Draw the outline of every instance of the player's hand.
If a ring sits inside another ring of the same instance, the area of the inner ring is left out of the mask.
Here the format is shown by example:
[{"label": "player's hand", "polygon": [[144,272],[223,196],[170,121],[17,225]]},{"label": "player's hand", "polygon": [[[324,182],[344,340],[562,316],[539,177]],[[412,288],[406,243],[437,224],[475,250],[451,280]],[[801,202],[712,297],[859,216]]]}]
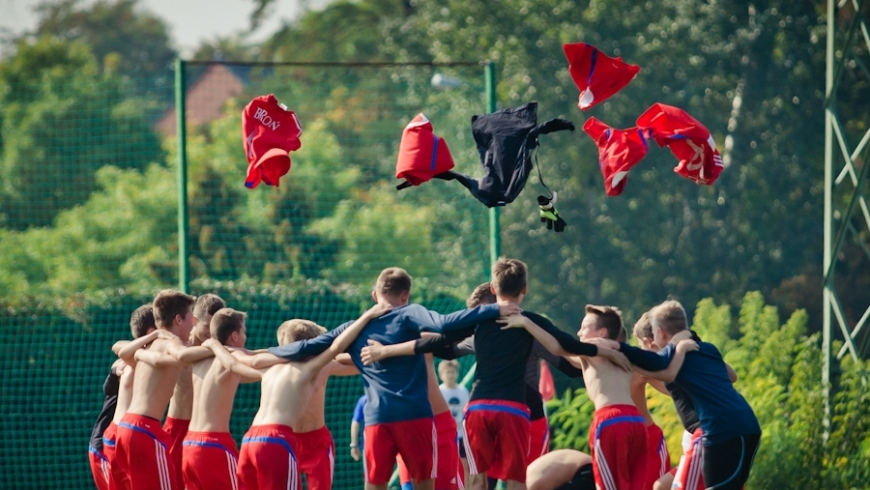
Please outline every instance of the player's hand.
[{"label": "player's hand", "polygon": [[496,319],[496,322],[504,325],[501,329],[503,330],[511,328],[525,328],[527,324],[528,319],[521,314],[515,314],[504,317],[500,317]]},{"label": "player's hand", "polygon": [[351,447],[351,456],[355,462],[360,460],[361,453],[359,447]]},{"label": "player's hand", "polygon": [[361,358],[364,365],[369,365],[384,359],[384,346],[380,343],[374,340],[368,339],[368,345],[361,350]]},{"label": "player's hand", "polygon": [[632,371],[632,366],[626,356],[620,352],[606,347],[599,347],[598,352],[598,356],[606,359],[618,367],[628,372]]},{"label": "player's hand", "polygon": [[499,312],[501,317],[507,317],[511,315],[519,314],[523,311],[521,309],[516,303],[512,302],[503,300],[499,300],[497,303],[499,307]]},{"label": "player's hand", "polygon": [[682,353],[694,351],[699,351],[699,346],[695,341],[691,339],[684,339],[677,343],[676,348],[676,353]]},{"label": "player's hand", "polygon": [[201,346],[206,348],[213,349],[217,346],[221,345],[217,340],[213,338],[209,338],[202,343]]},{"label": "player's hand", "polygon": [[376,319],[392,310],[392,307],[390,306],[379,304],[375,304],[364,313],[362,316],[368,320]]},{"label": "player's hand", "polygon": [[692,339],[692,332],[689,330],[684,330],[679,332],[673,336],[670,342],[676,344],[685,339]]},{"label": "player's hand", "polygon": [[582,339],[583,342],[596,345],[600,348],[606,348],[618,351],[620,347],[619,343],[613,340],[608,339],[599,337],[595,337],[591,338]]}]

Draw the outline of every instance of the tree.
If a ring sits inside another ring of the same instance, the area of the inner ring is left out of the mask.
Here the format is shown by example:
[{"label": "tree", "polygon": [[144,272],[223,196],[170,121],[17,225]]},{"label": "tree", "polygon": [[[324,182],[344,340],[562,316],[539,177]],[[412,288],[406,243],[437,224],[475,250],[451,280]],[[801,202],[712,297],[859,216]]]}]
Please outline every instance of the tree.
[{"label": "tree", "polygon": [[176,227],[175,187],[170,169],[155,164],[142,171],[105,166],[96,173],[98,188],[82,206],[60,212],[53,228],[34,228],[23,231],[0,230],[0,244],[4,253],[0,255],[4,269],[0,282],[4,297],[13,298],[46,293],[50,295],[73,291],[90,291],[108,288],[153,288],[176,282],[177,271],[174,252]]},{"label": "tree", "polygon": [[148,92],[172,95],[172,75],[168,68],[177,54],[171,45],[168,27],[163,19],[141,9],[138,0],[100,0],[85,6],[81,0],[62,0],[55,2],[44,2],[36,9],[41,18],[34,34],[38,36],[52,36],[71,41],[81,41],[90,47],[101,68],[116,72],[141,85]]},{"label": "tree", "polygon": [[729,164],[713,187],[697,186],[672,174],[673,158],[668,151],[652,148],[644,161],[631,173],[624,195],[612,199],[604,196],[593,143],[583,134],[555,135],[542,143],[540,158],[544,177],[559,193],[560,210],[570,227],[559,237],[541,229],[536,216],[535,191],[529,189],[502,212],[504,254],[527,259],[533,273],[529,301],[565,322],[577,322],[574,302],[563,291],[581,291],[586,301],[620,305],[631,318],[670,295],[693,304],[707,295],[728,303],[741,300],[735,292],[758,288],[768,296],[777,287],[780,301],[797,306],[790,296],[805,298],[803,291],[781,287],[818,272],[821,253],[819,210],[822,197],[822,135],[816,129],[822,116],[821,69],[824,55],[821,3],[773,1],[749,5],[735,0],[705,4],[680,0],[646,3],[592,0],[578,3],[550,0],[530,5],[520,0],[503,2],[420,2],[403,22],[381,22],[386,51],[398,54],[396,47],[425,46],[430,57],[439,60],[492,59],[497,65],[499,107],[509,107],[537,99],[541,118],[563,116],[576,122],[584,117],[575,108],[577,92],[570,80],[560,44],[582,40],[643,67],[637,78],[620,93],[589,113],[616,127],[631,127],[639,114],[656,101],[684,108],[708,126]]},{"label": "tree", "polygon": [[83,203],[96,187],[95,172],[103,166],[112,165],[121,168],[144,168],[147,163],[161,159],[162,155],[159,141],[141,108],[146,105],[124,90],[121,80],[111,73],[101,73],[87,46],[79,42],[68,42],[43,36],[34,42],[19,40],[15,56],[0,63],[0,114],[2,141],[0,167],[0,224],[17,229],[49,225],[58,212]]}]

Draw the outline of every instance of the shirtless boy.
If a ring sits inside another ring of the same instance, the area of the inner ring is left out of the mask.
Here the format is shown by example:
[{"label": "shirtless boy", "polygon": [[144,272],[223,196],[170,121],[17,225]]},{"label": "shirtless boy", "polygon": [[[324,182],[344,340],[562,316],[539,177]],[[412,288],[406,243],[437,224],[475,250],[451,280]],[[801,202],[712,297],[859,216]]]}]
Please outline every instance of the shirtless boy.
[{"label": "shirtless boy", "polygon": [[192,366],[194,395],[190,428],[183,442],[183,479],[187,490],[234,490],[238,489],[237,474],[238,452],[235,441],[229,431],[229,423],[236,391],[240,382],[260,380],[259,373],[248,367],[231,362],[233,357],[221,346],[244,348],[247,336],[245,322],[247,314],[228,308],[222,308],[213,315],[210,324],[210,338],[204,340],[202,346],[211,349],[218,358],[208,358],[198,361]]},{"label": "shirtless boy", "polygon": [[[191,421],[194,391],[192,383],[192,367],[186,365],[181,367],[178,379],[172,395],[163,429],[170,436],[171,444],[168,453],[174,465],[178,481],[183,481],[182,469],[183,463],[183,442],[188,432]],[[193,346],[198,346],[210,337],[209,329],[212,316],[215,312],[225,307],[225,303],[218,295],[208,293],[197,297],[193,307],[193,315],[195,323],[189,337],[182,337],[182,341]]]},{"label": "shirtless boy", "polygon": [[[126,358],[120,358],[114,362],[103,386],[103,391],[105,396],[103,406],[92,433],[89,454],[93,476],[99,490],[118,487],[112,484],[111,464],[114,454],[117,424],[126,412],[132,393],[133,367],[136,361],[132,359],[132,350]],[[156,330],[152,308],[149,304],[140,306],[131,315],[130,326],[134,339],[141,339]],[[117,355],[122,352],[123,348],[134,343],[126,341],[117,341],[112,350]],[[154,336],[131,346],[136,349],[152,341]]]},{"label": "shirtless boy", "polygon": [[205,348],[185,348],[179,338],[188,338],[193,324],[192,308],[194,297],[172,290],[161,290],[152,303],[158,335],[148,350],[138,349],[133,357],[140,362],[135,370],[133,385],[133,396],[128,410],[118,425],[115,455],[112,471],[119,481],[127,480],[127,488],[132,490],[157,488],[174,490],[182,488],[182,483],[177,481],[174,466],[166,454],[171,441],[160,425],[160,420],[167,407],[179,375],[180,365],[176,363],[165,363],[150,364],[146,358],[150,354],[167,354],[186,364],[193,362],[212,353]]},{"label": "shirtless boy", "polygon": [[[644,419],[634,404],[631,395],[632,373],[603,360],[582,356],[571,359],[583,369],[587,392],[596,409],[590,429],[590,446],[592,453],[594,477],[598,488],[609,490],[645,490],[647,455],[646,427]],[[616,307],[588,305],[577,337],[586,342],[604,338],[615,341],[623,330],[621,314]],[[526,321],[523,326],[545,346],[553,345],[554,340],[548,338],[534,323]],[[679,363],[686,353],[681,350]]]},{"label": "shirtless boy", "polygon": [[[389,306],[375,305],[343,331],[325,351],[305,362],[293,362],[274,365],[263,372],[262,379],[260,408],[243,440],[238,472],[240,479],[248,490],[264,490],[292,488],[301,490],[301,484],[296,455],[296,436],[293,429],[304,417],[316,388],[320,371],[332,361],[336,355],[344,351],[370,321],[389,311]],[[297,320],[284,328],[284,340],[296,341],[313,338],[321,334],[321,328],[312,322]],[[253,364],[262,364],[261,360],[274,363],[283,360],[270,354],[259,354],[253,359],[242,359]]]},{"label": "shirtless boy", "polygon": [[[333,360],[320,369],[317,375],[312,393],[303,413],[292,427],[294,435],[294,449],[297,459],[298,472],[305,477],[308,490],[329,490],[332,486],[334,470],[335,448],[331,433],[326,426],[324,408],[327,382],[330,376],[342,376],[359,375],[358,371],[353,365]],[[291,320],[283,323],[277,331],[278,345],[286,345],[294,340],[292,333],[301,323],[314,331],[314,326],[320,334],[327,332],[325,328],[304,320]],[[275,361],[286,362],[282,359],[269,355],[260,357],[261,361],[255,361],[259,367],[263,364],[262,360],[269,361],[270,356]],[[338,357],[347,356],[341,353]]]}]

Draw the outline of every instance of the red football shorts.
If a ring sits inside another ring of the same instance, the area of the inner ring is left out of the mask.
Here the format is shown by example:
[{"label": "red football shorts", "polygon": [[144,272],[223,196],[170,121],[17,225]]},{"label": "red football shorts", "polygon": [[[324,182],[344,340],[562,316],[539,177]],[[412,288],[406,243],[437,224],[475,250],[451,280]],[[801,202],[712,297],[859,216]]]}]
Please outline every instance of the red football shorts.
[{"label": "red football shorts", "polygon": [[365,466],[367,482],[376,485],[386,484],[391,478],[397,455],[401,455],[412,481],[418,482],[434,479],[436,475],[436,464],[437,438],[433,418],[422,418],[413,420],[390,422],[365,426],[364,439]]},{"label": "red football shorts", "polygon": [[104,453],[89,445],[89,461],[94,482],[98,490],[109,490],[110,472],[109,463]]},{"label": "red football shorts", "polygon": [[267,490],[276,489],[301,490],[302,486],[297,461],[293,447],[294,439],[294,434],[290,426],[275,424],[252,426],[244,436],[238,464],[239,483],[249,490]]},{"label": "red football shorts", "polygon": [[544,417],[531,421],[529,427],[529,451],[527,459],[527,466],[532,462],[541,456],[549,452],[549,448],[550,436],[548,419],[545,415]]},{"label": "red football shorts", "polygon": [[[459,456],[457,430],[456,423],[450,412],[446,411],[433,417],[437,436],[437,446],[435,490],[458,490],[464,487],[464,471]],[[411,482],[410,473],[400,455],[398,459],[400,483]]]},{"label": "red football shorts", "polygon": [[329,430],[325,426],[317,430],[300,433],[294,433],[294,442],[293,446],[298,459],[297,464],[300,473],[306,476],[308,490],[328,490],[332,488],[335,452],[333,439]]},{"label": "red football shorts", "polygon": [[485,473],[492,478],[525,482],[526,470],[526,460],[529,449],[529,435],[530,413],[526,404],[501,400],[474,400],[466,406],[463,424],[465,435],[466,454],[470,474],[480,474]]},{"label": "red football shorts", "polygon": [[237,470],[238,452],[235,441],[229,433],[215,432],[189,432],[183,442],[183,457],[182,470],[184,483],[187,490],[237,490],[244,487],[239,485],[237,479]]},{"label": "red football shorts", "polygon": [[590,447],[592,448],[593,472],[597,488],[603,490],[645,490],[646,471],[647,457],[647,431],[644,419],[634,405],[610,405],[595,411],[590,429]]},{"label": "red football shorts", "polygon": [[703,475],[703,431],[699,428],[693,432],[690,444],[687,451],[683,455],[676,470],[673,486],[672,488],[683,490],[703,490],[705,487]]},{"label": "red football shorts", "polygon": [[178,419],[167,417],[164,423],[163,428],[164,432],[170,436],[171,444],[168,450],[169,456],[173,463],[176,472],[177,484],[181,487],[183,480],[182,470],[183,454],[183,442],[188,432],[190,420]]},{"label": "red football shorts", "polygon": [[169,436],[162,429],[158,420],[142,415],[126,413],[118,425],[114,458],[111,467],[115,488],[134,490],[180,490],[183,486],[175,479],[177,474],[172,461],[168,456],[168,450],[171,441]]},{"label": "red football shorts", "polygon": [[654,423],[647,426],[647,463],[646,468],[647,474],[645,488],[650,489],[659,478],[670,471],[670,458],[665,439],[662,431],[660,427]]}]

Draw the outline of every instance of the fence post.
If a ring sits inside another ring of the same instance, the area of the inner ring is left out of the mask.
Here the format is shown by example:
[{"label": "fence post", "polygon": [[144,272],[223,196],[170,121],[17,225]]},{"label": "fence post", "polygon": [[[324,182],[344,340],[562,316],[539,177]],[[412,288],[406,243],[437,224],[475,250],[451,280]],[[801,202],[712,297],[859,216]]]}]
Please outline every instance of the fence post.
[{"label": "fence post", "polygon": [[175,102],[177,122],[178,182],[178,253],[179,281],[178,286],[181,291],[187,293],[189,289],[189,265],[188,242],[189,226],[188,217],[187,178],[186,130],[185,66],[185,61],[179,58],[175,63]]},{"label": "fence post", "polygon": [[[490,249],[490,264],[485,270],[486,279],[489,280],[491,267],[498,259],[501,254],[500,223],[500,211],[499,207],[493,207],[489,209]],[[487,113],[492,113],[496,111],[496,95],[495,64],[491,61],[485,61],[485,80],[487,109]]]}]

